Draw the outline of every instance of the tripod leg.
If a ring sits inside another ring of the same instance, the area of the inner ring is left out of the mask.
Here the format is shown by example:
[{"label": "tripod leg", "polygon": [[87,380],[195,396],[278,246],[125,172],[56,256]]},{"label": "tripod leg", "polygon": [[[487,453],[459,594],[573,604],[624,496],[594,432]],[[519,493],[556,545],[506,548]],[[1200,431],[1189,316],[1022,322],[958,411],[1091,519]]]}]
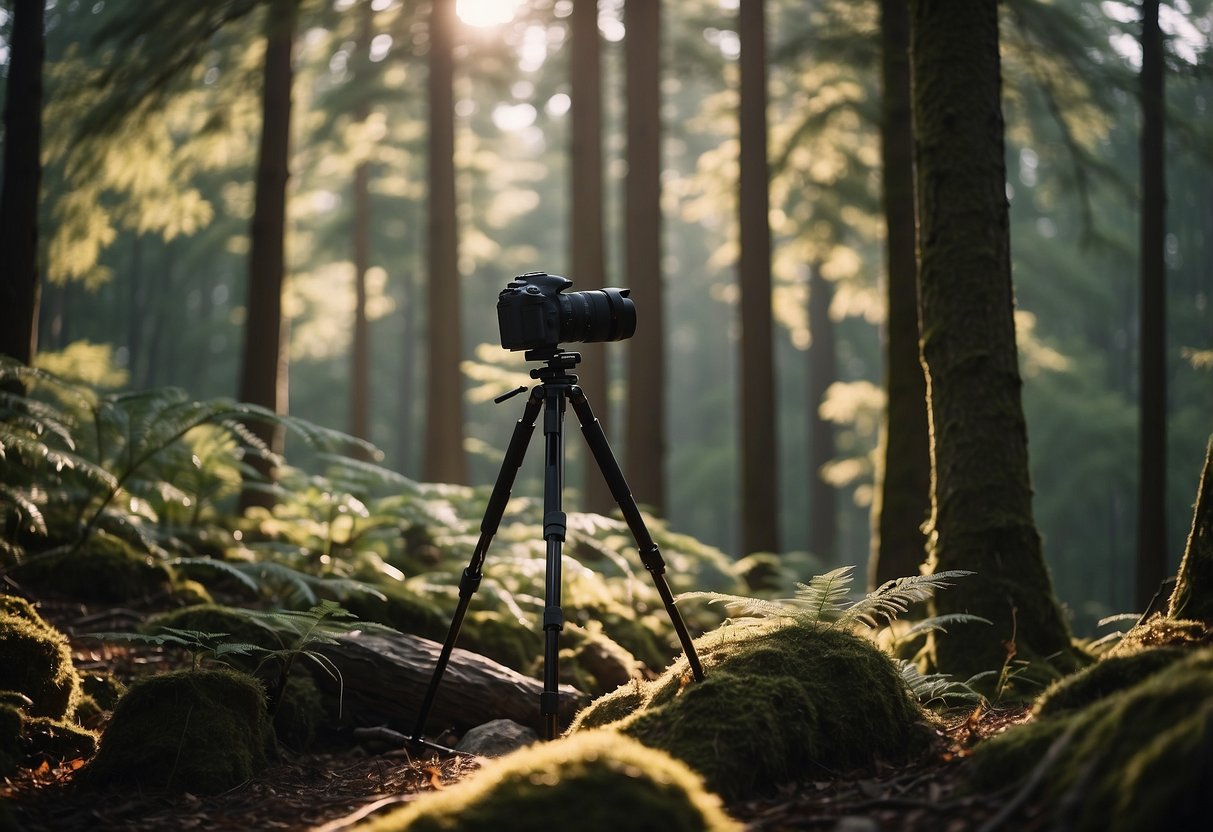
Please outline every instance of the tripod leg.
[{"label": "tripod leg", "polygon": [[412,739],[419,742],[423,739],[425,724],[450,658],[471,598],[480,585],[487,550],[498,528],[533,431],[539,411],[544,401],[541,387],[536,386],[524,406],[523,414],[516,424],[480,526],[480,534],[468,566],[464,569],[459,585],[459,599],[420,710]]},{"label": "tripod leg", "polygon": [[568,395],[592,454],[637,543],[641,560],[651,577],[675,630],[694,677],[698,681],[704,678],[703,669],[685,624],[675,604],[672,593],[664,576],[666,565],[658,547],[649,532],[624,476],[611,450],[602,426],[593,413],[584,391],[574,385]]},{"label": "tripod leg", "polygon": [[555,739],[558,733],[559,687],[559,635],[563,628],[563,613],[561,607],[561,586],[562,550],[567,528],[566,515],[562,509],[563,471],[563,425],[566,407],[565,394],[568,388],[562,385],[550,385],[546,390],[544,431],[545,437],[544,536],[546,543],[545,607],[543,621],[545,639],[543,675],[543,691],[540,702],[540,710],[545,723],[547,739]]}]

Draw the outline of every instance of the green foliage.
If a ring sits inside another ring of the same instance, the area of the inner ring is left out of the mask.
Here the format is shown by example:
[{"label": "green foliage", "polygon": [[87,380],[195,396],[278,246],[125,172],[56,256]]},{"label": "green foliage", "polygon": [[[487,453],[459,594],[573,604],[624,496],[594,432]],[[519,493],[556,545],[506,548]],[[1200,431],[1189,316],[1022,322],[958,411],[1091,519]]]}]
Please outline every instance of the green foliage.
[{"label": "green foliage", "polygon": [[264,693],[259,683],[249,675],[223,669],[178,671],[147,677],[136,682],[118,704],[102,736],[99,752],[78,775],[86,786],[213,794],[225,791],[249,779],[265,765],[268,734]]},{"label": "green foliage", "polygon": [[688,832],[722,832],[741,828],[722,811],[718,799],[705,790],[701,780],[676,759],[623,737],[603,732],[587,732],[580,735],[529,747],[490,763],[460,785],[418,799],[411,806],[373,821],[365,827],[370,832],[453,830],[507,832],[538,829],[564,818],[586,832],[614,832],[626,816],[625,827],[646,832],[681,830]]}]

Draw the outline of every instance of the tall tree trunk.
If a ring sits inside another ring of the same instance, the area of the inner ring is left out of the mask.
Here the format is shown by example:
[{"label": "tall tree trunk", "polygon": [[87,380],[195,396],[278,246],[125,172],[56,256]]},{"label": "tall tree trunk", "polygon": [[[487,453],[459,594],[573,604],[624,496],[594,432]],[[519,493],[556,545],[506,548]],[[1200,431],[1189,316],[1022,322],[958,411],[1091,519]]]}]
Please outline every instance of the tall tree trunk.
[{"label": "tall tree trunk", "polygon": [[628,349],[628,396],[626,414],[626,472],[635,500],[661,514],[665,506],[665,355],[664,303],[661,268],[662,220],[660,199],[661,151],[660,80],[661,4],[650,0],[625,0],[625,25],[627,172],[625,183],[625,264],[639,323]]},{"label": "tall tree trunk", "polygon": [[1169,616],[1173,618],[1185,618],[1202,620],[1213,625],[1213,438],[1207,446],[1206,456],[1199,483],[1191,529],[1169,605]]},{"label": "tall tree trunk", "polygon": [[[297,0],[272,0],[267,10],[262,125],[255,177],[254,213],[251,221],[247,308],[239,394],[240,399],[282,413],[286,412],[287,353],[281,304],[285,270],[286,193],[289,174],[293,38],[297,12]],[[249,426],[274,452],[281,453],[283,443],[282,429],[255,422]],[[273,502],[265,493],[246,488],[241,497],[241,508]],[[273,476],[267,464],[257,461],[263,475]]]},{"label": "tall tree trunk", "polygon": [[809,485],[808,489],[809,551],[827,563],[834,563],[837,556],[838,523],[837,518],[837,491],[822,477],[822,470],[836,455],[834,425],[820,415],[820,408],[830,385],[837,380],[836,336],[834,324],[829,312],[834,293],[833,284],[822,276],[819,264],[810,265],[808,310],[809,324],[812,340],[809,352],[808,402],[809,408]]},{"label": "tall tree trunk", "polygon": [[[370,440],[370,358],[366,276],[370,263],[370,239],[371,215],[369,186],[370,166],[368,161],[360,160],[355,169],[353,180],[353,205],[354,211],[352,232],[355,298],[352,338],[349,413],[349,433],[364,440]],[[369,66],[369,54],[374,13],[371,0],[364,0],[360,8],[360,23],[357,50],[360,69]],[[369,106],[364,99],[358,105],[354,119],[363,125],[371,113]]]},{"label": "tall tree trunk", "polygon": [[4,264],[0,285],[0,353],[29,365],[37,349],[37,329],[40,283],[38,264],[38,208],[41,177],[41,119],[43,87],[42,77],[45,46],[43,38],[44,0],[14,0],[11,6],[12,21],[9,45],[9,62],[4,114],[3,188],[0,192],[0,256]]},{"label": "tall tree trunk", "polygon": [[1142,64],[1140,80],[1142,119],[1140,154],[1141,199],[1140,236],[1141,326],[1140,414],[1136,599],[1140,609],[1144,609],[1167,573],[1166,496],[1166,293],[1165,241],[1164,90],[1163,37],[1158,23],[1159,0],[1146,0],[1142,4]]},{"label": "tall tree trunk", "polygon": [[970,0],[964,3],[912,0],[911,9],[913,96],[918,196],[922,354],[926,369],[932,432],[932,498],[928,566],[934,573],[961,568],[976,573],[932,601],[938,614],[968,612],[989,619],[993,625],[956,626],[932,638],[931,655],[936,668],[962,678],[1004,666],[1012,639],[1020,659],[1056,657],[1058,662],[1075,659],[1068,628],[1053,591],[1032,512],[1026,432],[1014,326],[1000,75],[997,0]]},{"label": "tall tree trunk", "polygon": [[884,344],[886,407],[877,456],[876,488],[872,507],[871,540],[868,581],[872,589],[891,579],[916,574],[925,556],[925,537],[921,529],[930,512],[930,461],[925,378],[919,356],[919,334],[913,167],[913,135],[910,91],[909,28],[906,0],[881,0],[882,68],[883,86],[881,130],[884,208],[886,224],[886,281],[887,315]]},{"label": "tall tree trunk", "polygon": [[775,390],[772,333],[769,208],[766,106],[767,102],[766,75],[765,2],[753,0],[739,4],[740,70],[740,152],[739,221],[740,243],[739,275],[741,316],[741,356],[742,544],[744,553],[778,550]]},{"label": "tall tree trunk", "polygon": [[433,0],[430,22],[428,97],[430,112],[428,166],[429,183],[428,259],[429,263],[427,341],[429,347],[425,453],[423,476],[427,481],[461,483],[467,480],[466,460],[463,444],[462,326],[458,264],[454,157],[453,54],[455,31],[455,0]]},{"label": "tall tree trunk", "polygon": [[[605,282],[605,252],[603,206],[603,176],[601,66],[597,0],[574,0],[569,22],[571,42],[570,73],[571,101],[571,224],[570,233],[572,278],[586,288],[600,288]],[[606,344],[587,344],[580,348],[583,358],[579,373],[580,385],[596,408],[601,422],[609,411],[609,395]],[[615,503],[602,474],[586,453],[583,487],[583,509],[606,514]]]}]

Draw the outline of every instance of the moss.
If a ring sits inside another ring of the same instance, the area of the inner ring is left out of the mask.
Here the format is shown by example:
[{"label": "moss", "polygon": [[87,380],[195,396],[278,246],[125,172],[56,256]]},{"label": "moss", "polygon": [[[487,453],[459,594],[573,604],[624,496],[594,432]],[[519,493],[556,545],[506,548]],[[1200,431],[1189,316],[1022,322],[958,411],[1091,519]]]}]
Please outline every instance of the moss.
[{"label": "moss", "polygon": [[[602,724],[682,759],[703,775],[709,787],[731,800],[770,790],[782,783],[817,774],[870,766],[877,761],[907,760],[925,748],[929,738],[925,715],[910,697],[893,662],[869,642],[847,632],[820,627],[789,624],[770,627],[724,627],[696,641],[706,672],[705,680],[693,683],[684,657],[655,681],[618,689],[577,716],[571,731]],[[613,723],[605,717],[627,713]]]},{"label": "moss", "polygon": [[577,714],[568,730],[572,734],[587,729],[601,727],[623,719],[633,713],[644,704],[649,694],[649,685],[640,680],[636,679],[595,700],[592,704]]},{"label": "moss", "polygon": [[71,713],[79,696],[80,679],[72,663],[70,648],[65,637],[47,624],[26,604],[21,603],[16,613],[0,612],[0,689],[18,692],[31,700],[25,711],[31,715],[62,719]]},{"label": "moss", "polygon": [[167,627],[211,633],[226,633],[226,641],[256,644],[267,649],[277,649],[283,646],[280,639],[273,629],[249,617],[244,610],[215,604],[198,604],[174,610],[151,617],[141,628],[148,633],[156,633]]},{"label": "moss", "polygon": [[56,720],[45,717],[27,717],[22,728],[22,741],[26,759],[60,761],[81,759],[92,756],[96,752],[98,735],[96,732],[62,720]]},{"label": "moss", "polygon": [[20,597],[6,594],[0,594],[0,613],[23,618],[32,622],[41,624],[45,623],[30,602]]},{"label": "moss", "polygon": [[1098,700],[1084,708],[1041,718],[977,746],[973,756],[972,783],[979,789],[1000,789],[1032,775],[1052,748],[1055,756],[1043,778],[1047,808],[1055,813],[1057,826],[1079,830],[1132,830],[1148,828],[1197,828],[1197,821],[1213,810],[1213,650],[1203,649],[1174,662],[1131,687]]},{"label": "moss", "polygon": [[30,559],[16,568],[19,580],[25,585],[81,601],[121,602],[168,592],[172,587],[173,573],[169,568],[149,555],[138,552],[123,540],[98,531],[91,537],[83,549]]},{"label": "moss", "polygon": [[463,624],[458,644],[462,647],[492,659],[506,666],[522,672],[527,672],[535,659],[543,651],[543,641],[541,635],[513,616],[494,611],[478,610],[468,614]]},{"label": "moss", "polygon": [[342,606],[360,619],[384,624],[406,633],[436,640],[444,640],[451,618],[430,601],[402,585],[376,585],[385,598],[380,598],[366,592],[352,593],[341,599]]},{"label": "moss", "polygon": [[418,800],[412,805],[361,828],[369,832],[456,830],[463,832],[521,832],[550,827],[563,821],[580,832],[615,832],[624,828],[638,832],[723,832],[742,828],[723,812],[716,797],[705,791],[701,782],[686,766],[664,754],[610,732],[586,732],[575,737],[532,746],[495,761],[459,785]]},{"label": "moss", "polygon": [[1106,656],[1120,656],[1134,654],[1146,648],[1169,646],[1182,647],[1196,647],[1213,643],[1213,629],[1201,621],[1174,619],[1156,614],[1143,623],[1132,628],[1117,645],[1107,651]]},{"label": "moss", "polygon": [[72,760],[91,756],[96,750],[97,736],[95,732],[64,721],[40,716],[27,716],[17,705],[0,703],[0,778],[11,774],[18,766],[46,760],[55,761]]},{"label": "moss", "polygon": [[80,782],[95,786],[122,786],[148,790],[187,791],[196,794],[215,794],[244,782],[265,765],[267,729],[264,693],[258,682],[248,675],[224,669],[170,672],[137,681],[120,701],[102,737],[100,748],[92,762],[81,772]]},{"label": "moss", "polygon": [[1034,706],[1034,713],[1039,716],[1051,715],[1079,709],[1119,691],[1129,688],[1187,655],[1190,651],[1174,647],[1161,647],[1124,655],[1110,655],[1090,666],[1055,683],[1046,690]]},{"label": "moss", "polygon": [[638,674],[638,663],[634,656],[604,633],[600,625],[592,624],[587,627],[567,624],[561,636],[561,644],[568,646],[560,651],[560,664],[561,682],[569,684],[594,696],[609,692]]},{"label": "moss", "polygon": [[104,710],[112,710],[127,689],[125,685],[110,673],[106,671],[96,671],[81,674],[82,692],[90,697]]},{"label": "moss", "polygon": [[327,715],[324,699],[313,678],[305,672],[297,672],[289,676],[283,696],[273,719],[273,726],[277,740],[292,750],[302,751],[311,748]]},{"label": "moss", "polygon": [[76,724],[86,727],[96,727],[105,711],[94,698],[86,694],[82,694],[77,701],[72,718]]}]

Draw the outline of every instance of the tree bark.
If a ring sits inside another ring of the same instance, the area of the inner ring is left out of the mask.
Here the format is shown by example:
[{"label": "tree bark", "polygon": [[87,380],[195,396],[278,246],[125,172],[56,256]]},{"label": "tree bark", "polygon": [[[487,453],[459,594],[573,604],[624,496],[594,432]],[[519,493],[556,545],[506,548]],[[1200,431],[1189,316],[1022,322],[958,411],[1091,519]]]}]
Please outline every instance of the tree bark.
[{"label": "tree bark", "polygon": [[809,324],[812,340],[809,352],[808,404],[809,408],[809,474],[808,483],[809,551],[826,563],[834,563],[837,556],[837,491],[822,476],[823,469],[836,455],[834,425],[820,415],[820,409],[829,386],[837,379],[836,334],[829,311],[834,293],[833,284],[821,275],[820,265],[810,264],[809,291]]},{"label": "tree bark", "polygon": [[761,0],[752,0],[739,5],[740,68],[740,143],[739,222],[740,244],[739,274],[741,317],[741,416],[743,553],[778,551],[777,441],[772,332],[769,208],[769,175],[767,151],[765,3]]},{"label": "tree bark", "polygon": [[1055,657],[1059,663],[1075,659],[1068,628],[1054,594],[1032,512],[1026,429],[1022,405],[1013,309],[996,0],[971,0],[965,3],[913,0],[911,10],[913,96],[918,196],[922,357],[927,373],[932,443],[932,513],[930,518],[928,568],[933,572],[964,568],[975,573],[954,589],[939,593],[931,607],[938,614],[966,612],[988,618],[994,626],[971,625],[951,628],[931,639],[931,656],[937,669],[964,678],[1005,665],[1011,640],[1020,659]]},{"label": "tree bark", "polygon": [[1172,618],[1197,619],[1213,625],[1213,438],[1207,446],[1206,456],[1199,484],[1191,529],[1170,602],[1168,615]]},{"label": "tree bark", "polygon": [[[267,10],[261,133],[255,177],[254,211],[250,231],[250,247],[245,330],[239,393],[239,399],[285,414],[287,410],[287,350],[281,302],[285,273],[286,194],[289,175],[293,38],[298,9],[297,0],[272,0]],[[277,454],[283,448],[283,429],[256,422],[248,426],[259,437]],[[273,503],[266,493],[245,488],[241,498],[241,508]],[[259,459],[252,463],[268,478],[273,474],[266,462]]]},{"label": "tree bark", "polygon": [[[597,0],[574,0],[569,22],[571,43],[570,70],[571,106],[571,226],[570,230],[572,278],[586,288],[601,288],[606,281],[603,203],[603,176],[601,66]],[[609,412],[607,344],[586,344],[579,348],[583,357],[578,373],[580,385],[599,413],[605,429]],[[583,510],[607,514],[615,504],[604,477],[586,453],[583,484]]]},{"label": "tree bark", "polygon": [[637,309],[638,327],[628,346],[628,395],[626,409],[625,473],[636,501],[661,515],[665,507],[666,389],[664,304],[662,275],[661,150],[662,131],[660,110],[661,44],[661,4],[650,0],[626,0],[624,10],[627,35],[624,40],[627,156],[625,187],[625,269]]},{"label": "tree bark", "polygon": [[1138,511],[1136,598],[1140,610],[1145,608],[1167,574],[1166,489],[1167,431],[1166,420],[1166,303],[1165,227],[1164,88],[1163,39],[1159,24],[1159,0],[1144,0],[1143,9],[1141,88],[1142,124],[1140,142],[1141,211],[1140,222],[1141,339]]},{"label": "tree bark", "polygon": [[37,327],[40,285],[38,261],[38,209],[41,178],[41,152],[44,43],[43,37],[45,0],[14,0],[11,6],[10,52],[4,114],[3,188],[0,192],[0,256],[4,263],[0,286],[0,352],[28,365],[37,351]]},{"label": "tree bark", "polygon": [[930,513],[930,461],[925,378],[919,356],[919,331],[913,166],[913,135],[910,91],[909,26],[906,0],[881,0],[882,69],[883,85],[881,135],[884,209],[886,224],[886,281],[887,315],[884,338],[886,407],[877,454],[876,488],[873,502],[868,580],[870,590],[894,578],[917,574],[926,552],[922,527]]},{"label": "tree bark", "polygon": [[466,483],[467,471],[463,439],[462,334],[454,159],[454,107],[453,94],[455,19],[455,0],[433,0],[430,22],[428,97],[430,110],[428,166],[429,192],[428,257],[429,262],[427,340],[429,348],[426,429],[423,475],[430,482]]}]

